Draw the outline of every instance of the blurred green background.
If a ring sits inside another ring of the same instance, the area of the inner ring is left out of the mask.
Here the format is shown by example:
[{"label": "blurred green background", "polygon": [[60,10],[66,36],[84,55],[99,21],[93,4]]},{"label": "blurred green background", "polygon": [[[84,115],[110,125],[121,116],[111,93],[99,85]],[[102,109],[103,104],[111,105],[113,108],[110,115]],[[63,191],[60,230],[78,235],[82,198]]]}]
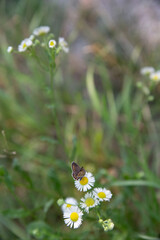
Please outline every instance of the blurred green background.
[{"label": "blurred green background", "polygon": [[[23,0],[0,0],[1,25],[0,30],[0,177],[0,240],[24,240],[35,239],[39,240],[100,239],[126,240],[131,239],[160,239],[160,148],[159,101],[160,88],[158,84],[154,92],[154,102],[148,103],[140,90],[136,86],[136,81],[141,81],[140,68],[146,65],[150,65],[158,69],[159,65],[159,49],[160,35],[156,32],[159,26],[160,6],[158,1],[118,1],[91,1],[83,0],[79,1]],[[114,230],[106,233],[99,224],[96,216],[93,212],[84,221],[81,227],[76,230],[68,228],[64,223],[61,210],[57,203],[58,198],[74,197],[79,199],[84,195],[76,191],[71,174],[71,164],[73,160],[84,166],[86,170],[92,172],[96,179],[96,186],[104,186],[112,191],[113,197],[110,203],[102,205],[101,214],[102,219],[111,218],[115,225]],[[31,34],[33,29],[41,25],[49,25],[57,40],[62,35],[69,42],[70,50],[69,54],[61,54],[59,61],[59,67],[54,80],[54,102],[52,102],[49,86],[49,76],[30,57],[16,54],[8,54],[6,50],[9,45],[17,48],[20,42]]]}]

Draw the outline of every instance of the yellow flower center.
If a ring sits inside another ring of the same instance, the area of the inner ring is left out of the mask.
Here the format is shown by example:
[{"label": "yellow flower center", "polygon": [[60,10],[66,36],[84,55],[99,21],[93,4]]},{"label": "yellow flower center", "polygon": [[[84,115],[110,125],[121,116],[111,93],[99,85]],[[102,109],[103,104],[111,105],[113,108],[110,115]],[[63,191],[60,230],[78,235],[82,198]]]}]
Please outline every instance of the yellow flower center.
[{"label": "yellow flower center", "polygon": [[27,47],[26,43],[24,43],[22,47],[25,48]]},{"label": "yellow flower center", "polygon": [[82,185],[86,185],[88,182],[88,178],[87,177],[83,177],[80,181],[81,186]]},{"label": "yellow flower center", "polygon": [[50,46],[54,46],[55,44],[52,40],[50,43]]},{"label": "yellow flower center", "polygon": [[159,79],[157,75],[154,75],[153,80],[157,81]]},{"label": "yellow flower center", "polygon": [[85,201],[86,206],[89,207],[94,205],[94,201],[93,198],[87,198]]},{"label": "yellow flower center", "polygon": [[70,216],[70,219],[74,222],[76,222],[78,220],[79,216],[77,212],[72,212]]},{"label": "yellow flower center", "polygon": [[100,192],[97,194],[99,198],[105,198],[106,196],[107,195],[103,192]]},{"label": "yellow flower center", "polygon": [[66,204],[66,207],[69,208],[73,205],[70,204]]},{"label": "yellow flower center", "polygon": [[45,34],[46,33],[42,30],[40,30],[39,33],[40,36]]}]

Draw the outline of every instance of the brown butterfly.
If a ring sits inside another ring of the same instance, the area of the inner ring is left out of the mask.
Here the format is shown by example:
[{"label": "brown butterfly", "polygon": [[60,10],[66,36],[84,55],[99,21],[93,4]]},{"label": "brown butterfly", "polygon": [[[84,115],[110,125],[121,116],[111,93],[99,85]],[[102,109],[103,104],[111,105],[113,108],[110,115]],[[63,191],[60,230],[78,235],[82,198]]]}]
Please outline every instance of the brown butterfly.
[{"label": "brown butterfly", "polygon": [[79,180],[80,179],[81,180],[84,176],[86,172],[84,168],[83,167],[79,167],[79,165],[74,162],[72,162],[72,175],[74,179]]}]

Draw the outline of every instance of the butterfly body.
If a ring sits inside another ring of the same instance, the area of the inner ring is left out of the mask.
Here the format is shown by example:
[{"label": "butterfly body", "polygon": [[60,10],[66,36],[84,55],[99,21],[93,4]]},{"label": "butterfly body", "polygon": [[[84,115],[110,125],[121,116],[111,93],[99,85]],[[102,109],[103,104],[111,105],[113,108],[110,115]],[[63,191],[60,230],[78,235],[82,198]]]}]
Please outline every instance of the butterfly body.
[{"label": "butterfly body", "polygon": [[72,162],[72,175],[75,180],[79,180],[80,179],[81,180],[84,176],[86,172],[84,168],[83,167],[79,167],[79,165],[74,162]]}]

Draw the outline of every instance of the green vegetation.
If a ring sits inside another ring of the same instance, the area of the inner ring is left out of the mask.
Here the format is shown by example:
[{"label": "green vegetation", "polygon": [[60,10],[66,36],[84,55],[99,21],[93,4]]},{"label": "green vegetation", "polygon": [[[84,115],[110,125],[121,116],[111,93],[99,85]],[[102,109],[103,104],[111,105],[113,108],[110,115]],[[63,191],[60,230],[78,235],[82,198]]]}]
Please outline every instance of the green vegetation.
[{"label": "green vegetation", "polygon": [[[57,240],[110,239],[115,240],[144,239],[156,240],[160,239],[160,181],[159,110],[159,84],[151,91],[155,98],[150,103],[143,92],[136,86],[136,82],[143,78],[140,74],[141,60],[139,55],[135,58],[126,55],[120,51],[114,39],[114,35],[108,34],[108,44],[102,28],[99,40],[94,38],[92,42],[96,46],[86,60],[86,70],[79,75],[78,69],[73,69],[69,56],[72,52],[72,44],[78,37],[78,33],[84,25],[84,33],[89,27],[85,21],[86,13],[82,14],[80,23],[66,39],[70,44],[71,51],[67,54],[60,54],[57,59],[57,69],[52,82],[48,71],[44,71],[36,61],[27,54],[9,54],[6,50],[9,45],[16,46],[26,37],[30,35],[35,27],[42,25],[49,25],[56,39],[63,34],[62,27],[66,16],[63,8],[45,1],[1,1],[0,6],[2,29],[1,27],[0,68],[0,126],[1,130],[0,141],[0,240]],[[92,212],[78,229],[70,229],[64,224],[63,215],[61,209],[57,204],[58,199],[70,196],[80,199],[84,193],[76,191],[71,173],[71,161],[77,162],[96,177],[96,187],[101,186],[111,190],[113,194],[112,201],[101,205],[100,213],[102,219],[112,219],[115,226],[112,231],[105,232],[98,221],[98,217]],[[144,58],[147,65],[151,62],[149,56],[144,52]],[[114,51],[108,50],[111,38],[113,41]],[[46,60],[42,52],[40,58]],[[157,67],[156,58],[152,62]]]}]

